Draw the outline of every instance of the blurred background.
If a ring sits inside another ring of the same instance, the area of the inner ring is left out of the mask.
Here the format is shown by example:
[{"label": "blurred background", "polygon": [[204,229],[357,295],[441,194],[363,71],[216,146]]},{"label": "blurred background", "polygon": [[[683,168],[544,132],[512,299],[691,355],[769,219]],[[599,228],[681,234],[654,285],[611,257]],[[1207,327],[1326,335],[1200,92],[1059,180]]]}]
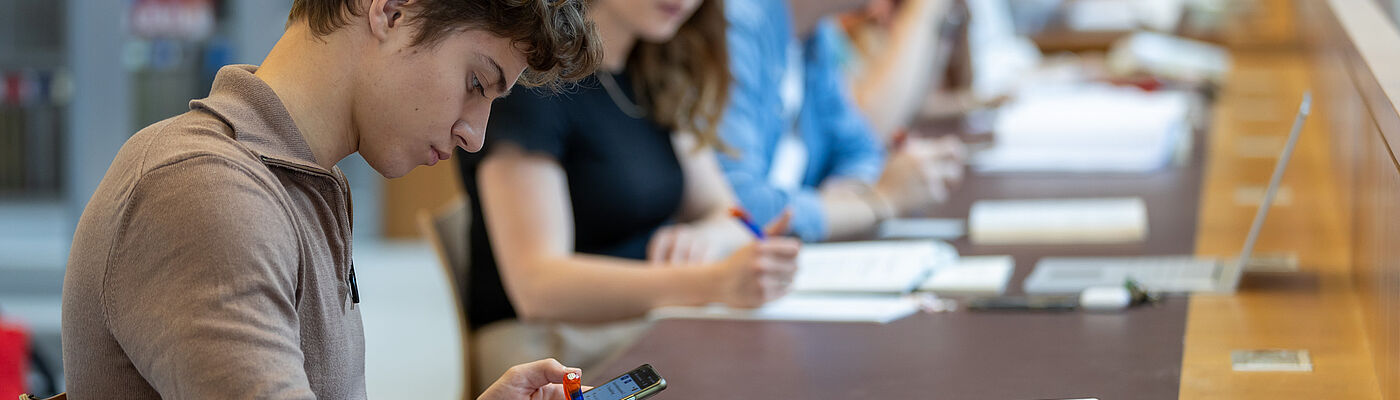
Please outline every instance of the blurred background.
[{"label": "blurred background", "polygon": [[[281,35],[291,0],[0,0],[0,329],[22,329],[33,345],[34,361],[25,379],[35,392],[62,391],[59,332],[61,282],[72,234],[81,212],[119,147],[136,131],[149,124],[186,111],[188,100],[205,96],[215,73],[223,64],[258,63]],[[356,261],[365,271],[364,318],[370,347],[370,392],[405,394],[402,390],[452,373],[428,368],[396,372],[389,358],[432,359],[434,348],[395,344],[391,355],[375,349],[403,325],[430,330],[432,322],[414,318],[444,304],[429,294],[441,284],[430,279],[436,260],[432,250],[417,237],[416,213],[446,204],[461,192],[453,164],[420,169],[404,179],[387,182],[355,156],[340,164],[350,181],[355,204]],[[1153,31],[1213,44],[1229,49],[1286,50],[1299,48],[1298,16],[1288,0],[1006,0],[1017,35],[1027,37],[1046,58],[1064,55],[1081,59],[1103,59],[1116,42],[1136,32]],[[1393,17],[1400,14],[1400,0],[1378,0]],[[397,382],[393,392],[383,381]]]}]

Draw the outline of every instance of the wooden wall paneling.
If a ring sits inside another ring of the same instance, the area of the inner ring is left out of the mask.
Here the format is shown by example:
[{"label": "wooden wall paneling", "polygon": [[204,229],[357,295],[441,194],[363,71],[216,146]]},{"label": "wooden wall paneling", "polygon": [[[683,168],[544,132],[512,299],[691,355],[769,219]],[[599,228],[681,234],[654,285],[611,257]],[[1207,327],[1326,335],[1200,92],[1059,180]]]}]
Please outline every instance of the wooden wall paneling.
[{"label": "wooden wall paneling", "polygon": [[[1400,282],[1396,278],[1400,268],[1400,226],[1394,222],[1400,220],[1400,171],[1397,171],[1393,156],[1385,143],[1379,143],[1371,148],[1376,154],[1373,166],[1378,173],[1381,182],[1375,194],[1378,205],[1385,210],[1381,217],[1367,222],[1378,226],[1373,231],[1380,233],[1375,242],[1381,251],[1367,283],[1377,289],[1370,296],[1376,310],[1371,316],[1377,323],[1379,340],[1373,341],[1373,352],[1380,370],[1377,376],[1390,377],[1381,383],[1388,399],[1400,398],[1400,384],[1395,377],[1400,376],[1400,350],[1400,307]],[[1379,138],[1378,131],[1373,131],[1372,137]]]},{"label": "wooden wall paneling", "polygon": [[[1355,136],[1359,147],[1367,150],[1356,154],[1360,166],[1356,170],[1356,189],[1354,195],[1355,214],[1353,236],[1353,275],[1368,339],[1372,346],[1372,354],[1376,354],[1377,344],[1385,340],[1384,326],[1377,317],[1381,311],[1379,303],[1381,290],[1375,278],[1384,248],[1379,240],[1385,235],[1379,230],[1385,226],[1374,222],[1386,219],[1383,203],[1379,201],[1384,181],[1382,171],[1376,167],[1380,162],[1382,153],[1379,133],[1369,119],[1361,119],[1358,114],[1356,121],[1358,128],[1354,136],[1345,131],[1336,133],[1338,140]],[[1384,369],[1380,358],[1372,360],[1376,365],[1378,377],[1383,376]],[[1354,97],[1359,96],[1353,89],[1349,95]]]},{"label": "wooden wall paneling", "polygon": [[1384,398],[1400,399],[1400,168],[1394,158],[1395,146],[1400,144],[1400,62],[1400,31],[1375,2],[1356,0],[1325,0],[1324,12],[1316,14],[1321,20],[1323,57],[1330,55],[1341,67],[1351,84],[1327,88],[1340,95],[1328,102],[1339,110],[1335,136],[1341,139],[1355,133],[1362,137],[1349,141],[1358,145],[1360,163],[1355,175],[1354,264],[1353,272],[1377,378]]},{"label": "wooden wall paneling", "polygon": [[[1400,182],[1386,142],[1380,141],[1370,150],[1377,153],[1372,166],[1377,171],[1380,182],[1376,195],[1378,205],[1384,209],[1383,217],[1369,222],[1378,226],[1374,231],[1378,232],[1377,243],[1381,252],[1374,267],[1370,284],[1376,288],[1371,301],[1376,302],[1376,313],[1371,315],[1379,329],[1378,335],[1380,339],[1373,344],[1377,360],[1382,369],[1379,376],[1394,376],[1398,373],[1396,360],[1389,355],[1395,351],[1396,330],[1395,301],[1396,287],[1391,283],[1389,278],[1397,266],[1396,259],[1400,254],[1395,244],[1400,241],[1400,237],[1393,221],[1400,221],[1400,209],[1396,203],[1400,198]],[[1393,379],[1382,383],[1384,392],[1395,399],[1395,383]],[[1371,137],[1381,137],[1379,130],[1368,130]]]},{"label": "wooden wall paneling", "polygon": [[[1378,377],[1387,377],[1381,380],[1382,390],[1389,399],[1400,399],[1400,387],[1396,377],[1400,375],[1400,362],[1394,355],[1400,348],[1397,344],[1400,334],[1400,311],[1397,307],[1396,296],[1400,296],[1400,285],[1395,284],[1395,274],[1400,265],[1400,227],[1396,223],[1400,218],[1400,175],[1391,152],[1391,146],[1373,115],[1364,107],[1359,107],[1361,116],[1357,119],[1367,155],[1363,168],[1368,176],[1368,183],[1364,189],[1369,202],[1370,215],[1357,216],[1357,223],[1367,226],[1362,232],[1369,235],[1368,265],[1358,269],[1356,276],[1358,286],[1365,289],[1358,291],[1366,310],[1365,318],[1370,326],[1370,337]],[[1361,93],[1354,97],[1360,103]]]},{"label": "wooden wall paneling", "polygon": [[1356,222],[1353,274],[1376,370],[1385,398],[1393,399],[1400,398],[1400,387],[1395,378],[1400,372],[1400,360],[1395,356],[1400,349],[1396,342],[1400,339],[1400,322],[1399,305],[1400,287],[1395,279],[1400,267],[1400,227],[1392,221],[1400,220],[1400,173],[1382,133],[1372,119],[1360,119],[1361,142],[1364,149],[1361,167],[1358,171]]},{"label": "wooden wall paneling", "polygon": [[1359,123],[1362,117],[1361,106],[1343,61],[1344,52],[1338,41],[1345,40],[1342,31],[1333,18],[1316,18],[1321,13],[1327,13],[1326,4],[1313,0],[1298,0],[1296,4],[1301,16],[1315,16],[1311,18],[1299,18],[1305,33],[1299,37],[1310,60],[1310,79],[1314,100],[1314,109],[1319,111],[1311,116],[1314,126],[1322,126],[1326,134],[1331,137],[1332,159],[1332,171],[1339,203],[1344,214],[1341,220],[1345,223],[1349,240],[1354,222],[1355,187],[1358,171],[1363,154],[1359,152],[1362,137]]}]

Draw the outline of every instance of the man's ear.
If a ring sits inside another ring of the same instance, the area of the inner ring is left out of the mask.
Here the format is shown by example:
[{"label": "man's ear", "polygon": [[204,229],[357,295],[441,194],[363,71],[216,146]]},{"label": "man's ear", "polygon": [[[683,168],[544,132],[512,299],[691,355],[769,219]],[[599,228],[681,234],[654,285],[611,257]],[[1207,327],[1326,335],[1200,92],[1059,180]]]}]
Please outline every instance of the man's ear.
[{"label": "man's ear", "polygon": [[390,29],[401,27],[405,17],[405,7],[413,0],[371,0],[367,13],[369,28],[372,35],[382,42],[388,40]]}]

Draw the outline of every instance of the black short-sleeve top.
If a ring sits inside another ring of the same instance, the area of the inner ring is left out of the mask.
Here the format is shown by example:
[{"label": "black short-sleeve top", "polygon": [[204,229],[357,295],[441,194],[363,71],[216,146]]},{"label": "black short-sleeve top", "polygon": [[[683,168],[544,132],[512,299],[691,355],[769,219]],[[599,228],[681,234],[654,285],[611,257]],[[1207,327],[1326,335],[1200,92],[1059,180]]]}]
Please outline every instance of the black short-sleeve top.
[{"label": "black short-sleeve top", "polygon": [[671,132],[649,119],[629,117],[616,102],[634,102],[629,78],[624,74],[612,74],[613,93],[596,77],[589,77],[574,87],[559,93],[523,88],[493,104],[483,150],[475,154],[457,150],[463,183],[470,198],[473,216],[470,231],[471,266],[468,281],[467,311],[472,330],[499,320],[514,318],[517,314],[508,299],[500,278],[481,206],[477,170],[482,160],[491,156],[491,150],[509,142],[531,153],[549,157],[557,161],[565,173],[573,214],[575,252],[644,260],[648,242],[657,229],[670,223],[680,208],[684,183],[682,170],[672,143]]}]

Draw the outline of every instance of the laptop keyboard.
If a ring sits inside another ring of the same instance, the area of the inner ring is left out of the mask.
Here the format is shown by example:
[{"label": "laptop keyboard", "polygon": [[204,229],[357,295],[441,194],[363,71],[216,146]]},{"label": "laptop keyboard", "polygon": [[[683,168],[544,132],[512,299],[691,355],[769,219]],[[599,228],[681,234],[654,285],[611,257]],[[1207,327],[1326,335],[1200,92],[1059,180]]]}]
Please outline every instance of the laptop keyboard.
[{"label": "laptop keyboard", "polygon": [[1118,285],[1131,278],[1149,290],[1172,292],[1184,292],[1210,290],[1214,289],[1220,265],[1214,260],[1180,256],[1162,256],[1158,257],[1100,257],[1078,258],[1046,258],[1041,261],[1026,282],[1026,291],[1031,292],[1074,292],[1093,286]]},{"label": "laptop keyboard", "polygon": [[1146,258],[1144,259],[1132,260],[1124,263],[1125,274],[1137,281],[1146,284],[1150,282],[1175,282],[1209,280],[1213,279],[1218,266],[1214,263],[1203,263],[1194,261],[1188,262],[1179,259],[1157,258]]}]

